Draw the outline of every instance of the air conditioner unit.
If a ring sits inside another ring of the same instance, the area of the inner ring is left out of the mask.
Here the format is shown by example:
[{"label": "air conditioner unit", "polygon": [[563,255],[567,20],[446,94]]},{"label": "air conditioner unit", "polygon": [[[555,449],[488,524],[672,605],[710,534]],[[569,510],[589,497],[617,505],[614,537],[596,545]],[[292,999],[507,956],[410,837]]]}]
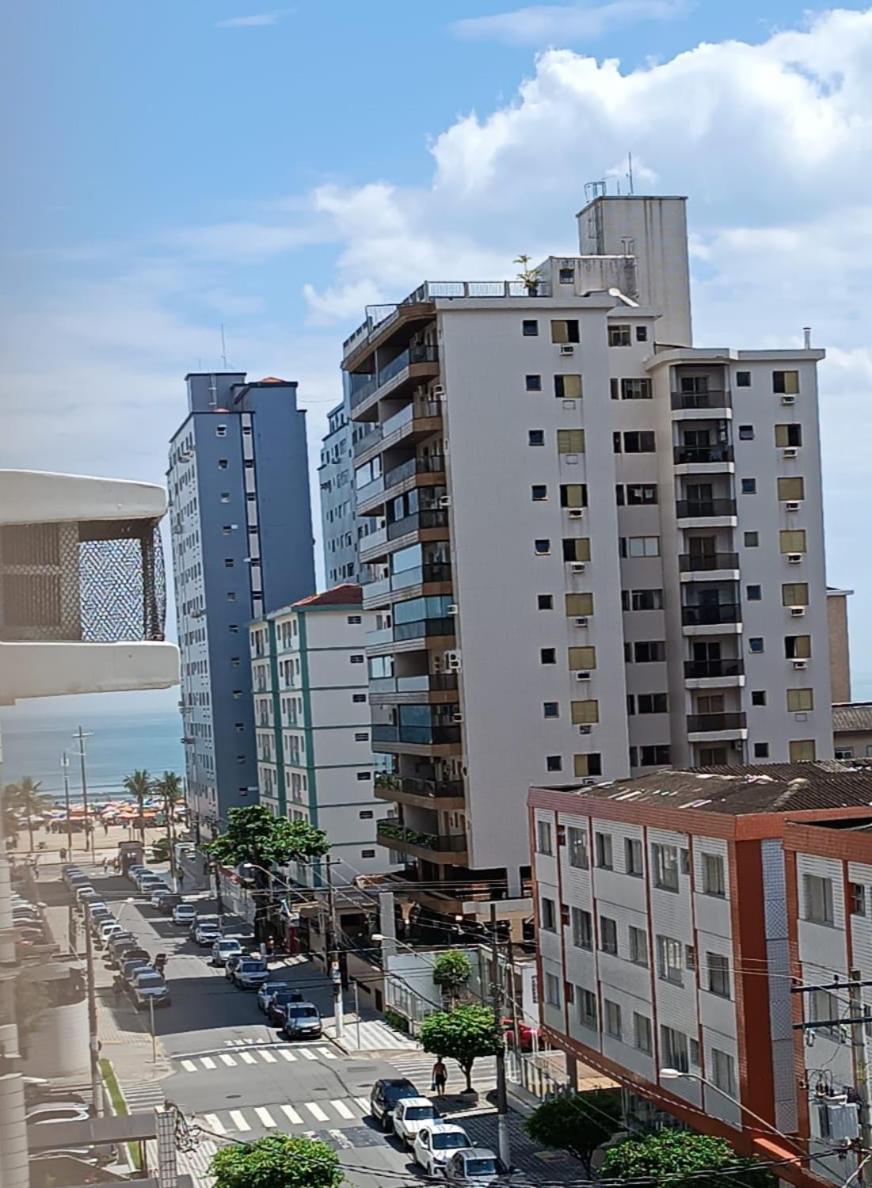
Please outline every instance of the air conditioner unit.
[{"label": "air conditioner unit", "polygon": [[568,517],[574,519],[582,519],[584,516],[584,510],[580,508],[572,508],[568,510]]},{"label": "air conditioner unit", "polygon": [[785,510],[788,512],[795,512],[800,510],[801,506],[801,501],[785,501]]},{"label": "air conditioner unit", "polygon": [[578,616],[573,619],[573,626],[581,628],[586,628],[588,625],[588,616]]},{"label": "air conditioner unit", "polygon": [[461,667],[461,657],[459,652],[455,651],[450,651],[445,653],[445,663],[447,671],[454,672],[460,671]]},{"label": "air conditioner unit", "polygon": [[803,670],[807,669],[808,665],[808,661],[804,659],[793,660],[793,668],[796,670]]},{"label": "air conditioner unit", "polygon": [[559,352],[561,356],[570,356],[574,354],[574,346],[571,344],[561,344],[560,347]]},{"label": "air conditioner unit", "polygon": [[590,671],[584,670],[579,670],[575,672],[575,678],[577,681],[584,682],[589,681],[591,677]]},{"label": "air conditioner unit", "polygon": [[803,617],[806,613],[806,608],[803,606],[792,606],[789,608],[789,612],[792,617]]},{"label": "air conditioner unit", "polygon": [[576,561],[570,563],[571,572],[576,573],[583,573],[585,569],[585,563]]},{"label": "air conditioner unit", "polygon": [[596,784],[597,782],[596,778],[592,777],[586,777],[579,780],[578,783],[583,786],[591,786]]},{"label": "air conditioner unit", "polygon": [[457,723],[463,723],[463,715],[460,711],[452,714],[452,722]]},{"label": "air conditioner unit", "polygon": [[783,448],[782,457],[785,459],[794,459],[798,457],[798,449],[794,447]]},{"label": "air conditioner unit", "polygon": [[449,604],[447,608],[447,615],[452,616],[456,616],[459,612],[459,608],[457,604]]},{"label": "air conditioner unit", "polygon": [[447,495],[439,496],[438,507],[443,509],[451,507],[451,497]]},{"label": "air conditioner unit", "polygon": [[434,384],[431,390],[432,397],[436,399],[442,399],[445,394],[445,387],[441,384]]},{"label": "air conditioner unit", "polygon": [[580,724],[578,727],[578,733],[582,735],[589,735],[591,732],[591,725],[585,724]]},{"label": "air conditioner unit", "polygon": [[787,562],[792,565],[796,565],[801,564],[803,558],[803,554],[799,553],[791,553],[787,554]]},{"label": "air conditioner unit", "polygon": [[796,395],[781,395],[781,404],[790,406],[796,403]]}]

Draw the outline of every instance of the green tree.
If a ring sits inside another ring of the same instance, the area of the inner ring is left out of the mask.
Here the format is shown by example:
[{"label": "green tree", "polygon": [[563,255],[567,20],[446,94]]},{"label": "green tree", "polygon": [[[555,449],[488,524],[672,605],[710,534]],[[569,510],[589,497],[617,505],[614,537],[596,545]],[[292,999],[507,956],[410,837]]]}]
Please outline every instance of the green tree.
[{"label": "green tree", "polygon": [[596,1148],[609,1139],[622,1127],[621,1094],[613,1090],[595,1090],[582,1094],[556,1097],[539,1105],[525,1122],[525,1129],[533,1140],[545,1146],[568,1150],[580,1160],[588,1176],[592,1177],[591,1159]]},{"label": "green tree", "polygon": [[175,772],[165,771],[161,777],[154,782],[154,792],[160,799],[164,815],[166,835],[165,839],[168,852],[171,873],[174,880],[177,874],[177,868],[175,848],[175,807],[183,798],[182,778]]},{"label": "green tree", "polygon": [[427,1017],[421,1025],[420,1038],[425,1052],[455,1059],[465,1075],[467,1091],[472,1091],[472,1068],[476,1058],[496,1054],[503,1048],[504,1041],[498,1022],[491,1008],[479,1005],[464,1005],[449,1011],[438,1011]]},{"label": "green tree", "polygon": [[449,950],[439,955],[434,964],[432,975],[433,981],[442,991],[449,1003],[453,1005],[458,999],[460,992],[467,984],[471,975],[472,969],[469,958],[464,952],[457,950]]},{"label": "green tree", "polygon": [[[29,848],[32,853],[35,849],[32,817],[41,815],[50,803],[50,798],[41,792],[41,782],[34,781],[32,777],[27,776],[15,783],[7,785],[4,792],[4,797],[7,811],[6,820],[13,816],[20,823],[23,819],[27,827],[29,835]],[[17,835],[17,828],[13,831]]]},{"label": "green tree", "polygon": [[210,1174],[215,1177],[215,1188],[338,1188],[344,1180],[336,1152],[324,1142],[303,1137],[294,1137],[276,1134],[268,1136],[247,1144],[236,1144],[221,1149],[213,1156],[210,1167]]},{"label": "green tree", "polygon": [[629,1139],[612,1147],[606,1154],[600,1172],[602,1181],[650,1179],[654,1185],[668,1184],[670,1188],[734,1188],[738,1181],[735,1173],[740,1172],[743,1188],[770,1188],[774,1183],[773,1177],[754,1160],[738,1156],[727,1140],[689,1131],[666,1129],[659,1132]]},{"label": "green tree", "polygon": [[147,770],[136,770],[131,774],[126,776],[123,781],[123,786],[128,793],[135,798],[138,808],[138,819],[141,842],[145,847],[145,834],[144,805],[145,799],[152,794],[153,786],[151,777]]}]

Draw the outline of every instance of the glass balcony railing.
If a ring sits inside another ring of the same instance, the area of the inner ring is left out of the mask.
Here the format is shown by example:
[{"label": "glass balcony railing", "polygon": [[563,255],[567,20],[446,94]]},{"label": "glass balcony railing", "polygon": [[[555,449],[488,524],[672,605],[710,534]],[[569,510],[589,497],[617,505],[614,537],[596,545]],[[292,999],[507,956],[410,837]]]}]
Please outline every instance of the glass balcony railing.
[{"label": "glass balcony railing", "polygon": [[726,408],[731,406],[730,393],[724,389],[709,389],[704,391],[686,392],[681,391],[672,393],[671,404],[673,410],[688,410]]},{"label": "glass balcony railing", "polygon": [[716,713],[692,714],[687,716],[687,733],[715,732],[740,730],[746,728],[746,712],[722,712]]},{"label": "glass balcony railing", "polygon": [[733,462],[734,456],[732,447],[727,445],[697,446],[681,446],[674,447],[674,463],[679,464],[694,464],[727,463]]},{"label": "glass balcony railing", "polygon": [[383,773],[376,775],[375,788],[377,794],[388,797],[391,792],[423,797],[436,800],[443,799],[456,799],[464,797],[464,788],[461,781],[437,781],[430,779],[407,777]]},{"label": "glass balcony railing", "polygon": [[453,673],[437,673],[429,674],[425,673],[417,675],[381,678],[370,681],[370,693],[422,693],[455,691],[458,687],[457,675]]},{"label": "glass balcony railing", "polygon": [[707,518],[736,515],[736,500],[731,498],[713,498],[700,500],[677,500],[676,505],[676,514],[678,519],[693,518]]},{"label": "glass balcony railing", "polygon": [[395,624],[393,628],[393,642],[402,642],[436,636],[455,636],[455,618],[449,617],[417,620],[412,622]]},{"label": "glass balcony railing", "polygon": [[461,739],[460,725],[423,725],[373,724],[371,736],[373,742],[396,742],[414,745],[435,745],[459,743]]},{"label": "glass balcony railing", "polygon": [[387,489],[417,474],[426,473],[443,473],[445,468],[444,455],[430,455],[422,458],[413,457],[386,472],[384,476],[384,485]]},{"label": "glass balcony railing", "polygon": [[721,603],[710,605],[682,606],[682,625],[693,626],[736,623],[741,622],[741,605],[733,603]]},{"label": "glass balcony railing", "polygon": [[736,677],[744,675],[744,661],[739,658],[714,658],[705,660],[690,660],[684,662],[684,674],[686,679],[698,679]]},{"label": "glass balcony railing", "polygon": [[448,524],[448,514],[447,509],[439,508],[426,508],[387,525],[387,540],[393,540],[410,532],[424,529],[447,528]]},{"label": "glass balcony railing", "polygon": [[737,552],[723,552],[721,553],[697,554],[680,554],[679,559],[679,568],[681,572],[708,572],[722,570],[737,569],[739,564]]}]

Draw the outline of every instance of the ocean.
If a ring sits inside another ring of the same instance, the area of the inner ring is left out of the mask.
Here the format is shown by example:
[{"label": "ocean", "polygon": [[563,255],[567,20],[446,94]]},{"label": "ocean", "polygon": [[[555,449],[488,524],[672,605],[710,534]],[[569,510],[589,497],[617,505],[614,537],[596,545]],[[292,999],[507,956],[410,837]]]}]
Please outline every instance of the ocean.
[{"label": "ocean", "polygon": [[125,714],[117,713],[99,714],[90,709],[80,715],[18,715],[11,709],[1,716],[3,763],[0,775],[4,784],[29,776],[41,782],[43,791],[52,795],[63,795],[63,780],[60,761],[63,750],[68,752],[71,798],[79,799],[81,784],[77,741],[72,737],[80,721],[86,735],[86,770],[89,794],[113,799],[122,793],[122,779],[136,769],[145,769],[156,777],[168,769],[184,777],[185,765],[181,738],[182,722],[177,710],[149,710]]}]

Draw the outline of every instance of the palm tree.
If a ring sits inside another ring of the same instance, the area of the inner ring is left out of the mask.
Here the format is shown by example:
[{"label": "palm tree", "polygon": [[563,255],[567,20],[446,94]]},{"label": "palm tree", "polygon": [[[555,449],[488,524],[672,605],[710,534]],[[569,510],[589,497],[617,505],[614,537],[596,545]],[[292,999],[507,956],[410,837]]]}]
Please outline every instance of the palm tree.
[{"label": "palm tree", "polygon": [[7,812],[14,813],[20,818],[25,818],[29,834],[30,852],[35,851],[32,816],[40,816],[51,799],[41,792],[41,783],[28,776],[22,778],[18,783],[7,785],[5,792]]},{"label": "palm tree", "polygon": [[161,798],[164,812],[171,873],[175,881],[176,875],[175,830],[174,807],[183,797],[183,793],[181,777],[175,772],[165,771],[161,777],[154,782],[154,792]]},{"label": "palm tree", "polygon": [[138,806],[140,837],[144,849],[145,846],[144,800],[152,793],[152,780],[147,770],[135,770],[132,774],[125,777],[122,784],[125,790],[136,799]]}]

